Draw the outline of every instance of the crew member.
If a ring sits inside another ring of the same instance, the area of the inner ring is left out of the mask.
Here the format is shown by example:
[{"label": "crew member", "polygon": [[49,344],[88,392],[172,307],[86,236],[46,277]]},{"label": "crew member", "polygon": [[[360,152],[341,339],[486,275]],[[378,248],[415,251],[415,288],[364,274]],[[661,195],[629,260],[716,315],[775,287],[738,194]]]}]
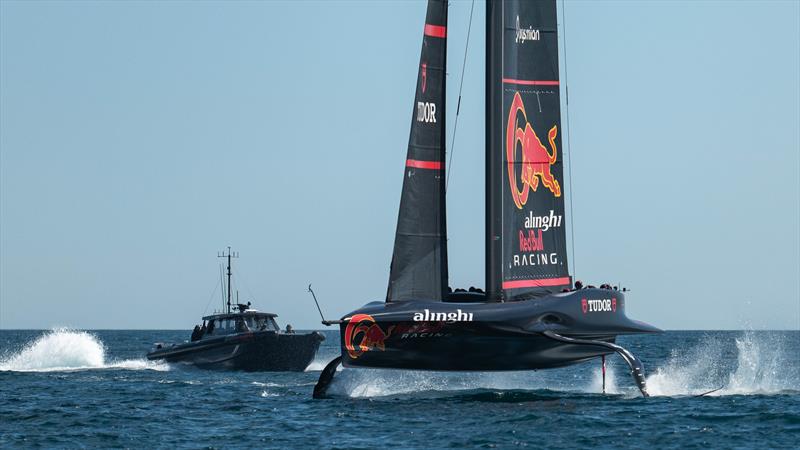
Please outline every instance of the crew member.
[{"label": "crew member", "polygon": [[195,326],[191,335],[191,341],[193,342],[199,340],[201,336],[201,330],[199,325],[195,325]]}]

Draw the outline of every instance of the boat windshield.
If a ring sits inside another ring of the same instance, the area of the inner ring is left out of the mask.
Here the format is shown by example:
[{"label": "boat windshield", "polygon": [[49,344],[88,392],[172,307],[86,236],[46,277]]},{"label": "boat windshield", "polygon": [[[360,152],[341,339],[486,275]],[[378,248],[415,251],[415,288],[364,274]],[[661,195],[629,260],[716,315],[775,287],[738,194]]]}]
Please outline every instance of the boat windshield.
[{"label": "boat windshield", "polygon": [[279,327],[274,318],[267,316],[254,315],[245,317],[237,317],[218,319],[209,321],[209,326],[211,326],[211,330],[208,335],[226,334],[247,331],[280,331]]},{"label": "boat windshield", "polygon": [[[248,325],[254,330],[265,331],[279,331],[279,327],[273,318],[269,317],[265,317],[261,316],[263,317],[249,318]],[[252,326],[250,322],[254,320],[255,323]]]}]

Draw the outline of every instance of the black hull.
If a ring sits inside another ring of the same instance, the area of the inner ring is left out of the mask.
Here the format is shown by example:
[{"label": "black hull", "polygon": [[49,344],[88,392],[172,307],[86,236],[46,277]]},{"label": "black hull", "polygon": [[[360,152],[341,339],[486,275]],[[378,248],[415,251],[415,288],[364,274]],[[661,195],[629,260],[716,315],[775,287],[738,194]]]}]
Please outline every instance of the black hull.
[{"label": "black hull", "polygon": [[[347,367],[360,367],[447,371],[507,371],[544,369],[562,367],[582,362],[597,357],[614,353],[612,350],[592,345],[575,345],[558,342],[546,337],[527,334],[509,334],[500,338],[491,328],[474,329],[450,330],[449,343],[429,342],[406,345],[399,345],[383,354],[372,353],[368,356],[355,359],[347,357],[343,357],[343,365]],[[614,343],[614,336],[597,336],[593,340]]]},{"label": "black hull", "polygon": [[324,336],[317,332],[305,334],[287,334],[270,331],[260,331],[234,334],[225,336],[205,338],[199,341],[160,348],[147,354],[148,360],[163,360],[170,363],[188,363],[204,369],[255,371],[304,371],[313,360]]},{"label": "black hull", "polygon": [[[642,363],[626,349],[613,344],[618,335],[661,332],[656,327],[627,318],[625,314],[625,299],[621,292],[603,289],[584,289],[525,301],[502,303],[461,303],[414,301],[387,303],[375,301],[344,317],[341,323],[341,363],[347,367],[359,367],[451,371],[500,371],[545,369],[566,366],[616,352],[622,356],[631,368],[632,374],[643,395],[647,396]],[[315,397],[324,396],[327,386],[322,377],[315,390]],[[322,372],[333,377],[336,361]]]},{"label": "black hull", "polygon": [[[549,331],[568,337],[613,343],[617,335],[659,332],[655,327],[625,317],[625,301],[622,292],[599,289],[586,289],[579,291],[552,295],[539,299],[506,303],[452,303],[415,301],[391,303],[371,303],[345,317],[341,327],[342,364],[348,367],[374,367],[421,370],[483,371],[532,370],[566,366],[611,353],[611,349],[595,345],[574,344],[548,338],[543,332]],[[428,320],[446,318],[440,314],[451,314],[452,320]]]}]

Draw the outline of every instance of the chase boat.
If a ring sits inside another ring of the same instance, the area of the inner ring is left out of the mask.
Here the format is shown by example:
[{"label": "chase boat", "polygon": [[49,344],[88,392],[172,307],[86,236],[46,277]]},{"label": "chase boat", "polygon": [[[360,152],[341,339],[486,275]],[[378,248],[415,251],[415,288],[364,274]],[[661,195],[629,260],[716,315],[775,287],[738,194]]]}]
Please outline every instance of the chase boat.
[{"label": "chase boat", "polygon": [[661,332],[656,327],[627,318],[625,293],[612,287],[579,289],[568,269],[563,168],[561,150],[557,15],[556,0],[486,0],[486,194],[485,273],[486,291],[450,292],[448,282],[445,194],[445,123],[447,0],[429,0],[421,53],[396,234],[385,301],[371,302],[333,322],[340,324],[341,354],[325,367],[314,390],[314,398],[324,398],[338,366],[447,371],[535,370],[566,366],[618,353],[630,367],[633,379],[643,396],[648,396],[642,362],[615,342],[619,335]]},{"label": "chase boat", "polygon": [[231,257],[236,257],[237,253],[231,253],[229,249],[227,254],[221,255],[228,259],[227,273],[228,277],[227,302],[226,312],[203,317],[203,327],[196,326],[189,342],[173,344],[156,343],[151,351],[147,355],[148,360],[162,360],[172,363],[186,363],[207,369],[257,371],[304,371],[312,361],[324,337],[320,332],[296,333],[288,326],[283,332],[276,321],[277,314],[258,311],[250,307],[250,303],[231,306],[230,285],[231,281]]}]

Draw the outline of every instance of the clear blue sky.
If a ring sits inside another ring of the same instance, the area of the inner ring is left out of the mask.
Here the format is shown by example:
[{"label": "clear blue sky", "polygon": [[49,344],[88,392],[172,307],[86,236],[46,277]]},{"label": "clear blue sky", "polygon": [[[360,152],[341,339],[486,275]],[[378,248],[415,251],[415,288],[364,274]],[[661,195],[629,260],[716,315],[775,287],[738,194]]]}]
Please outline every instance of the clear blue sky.
[{"label": "clear blue sky", "polygon": [[[240,295],[300,328],[319,327],[317,313],[305,289],[313,281],[325,312],[333,318],[385,296],[426,6],[419,2],[22,2],[2,0],[0,10],[0,328],[188,328],[198,321],[219,279],[217,252],[229,244],[239,251]],[[628,302],[629,315],[665,328],[800,328],[800,5],[797,1],[721,2],[566,2],[565,12],[569,101],[575,246],[577,277],[593,283],[620,282],[632,289]],[[476,3],[448,201],[450,276],[452,286],[483,286],[483,101],[484,3]],[[452,130],[470,3],[454,1],[450,10],[448,135]],[[220,304],[218,291],[207,311]]]}]

